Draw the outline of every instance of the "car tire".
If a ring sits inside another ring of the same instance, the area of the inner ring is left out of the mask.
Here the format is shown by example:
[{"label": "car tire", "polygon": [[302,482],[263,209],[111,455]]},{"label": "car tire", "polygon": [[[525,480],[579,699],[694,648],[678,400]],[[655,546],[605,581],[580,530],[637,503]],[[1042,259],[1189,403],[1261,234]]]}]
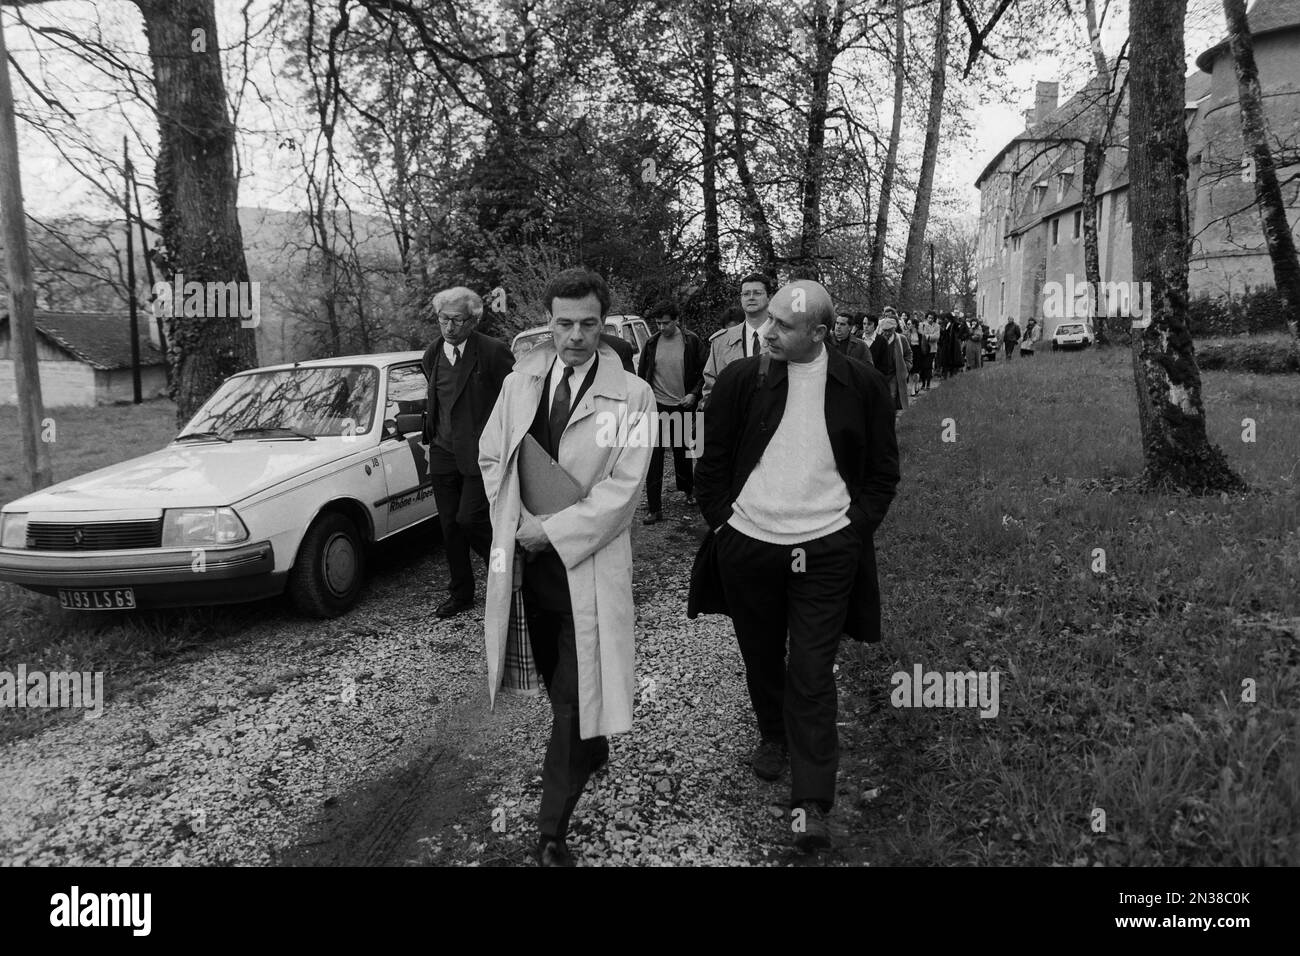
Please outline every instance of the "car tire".
[{"label": "car tire", "polygon": [[363,543],[354,522],[338,512],[328,512],[318,517],[309,528],[300,546],[295,563],[289,574],[289,593],[296,607],[304,614],[319,618],[332,618],[344,613],[356,603],[364,580],[365,556]]}]

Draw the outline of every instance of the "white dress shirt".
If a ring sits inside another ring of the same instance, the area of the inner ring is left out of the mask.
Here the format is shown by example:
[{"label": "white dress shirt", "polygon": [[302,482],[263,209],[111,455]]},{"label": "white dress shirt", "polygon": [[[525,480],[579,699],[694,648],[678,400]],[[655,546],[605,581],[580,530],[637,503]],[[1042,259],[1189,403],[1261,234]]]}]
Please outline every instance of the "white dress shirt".
[{"label": "white dress shirt", "polygon": [[[596,351],[587,361],[581,365],[573,367],[573,373],[570,379],[570,402],[577,396],[587,375],[593,368],[596,357]],[[548,413],[554,401],[555,392],[562,378],[565,365],[557,356],[549,376],[547,405]]]}]

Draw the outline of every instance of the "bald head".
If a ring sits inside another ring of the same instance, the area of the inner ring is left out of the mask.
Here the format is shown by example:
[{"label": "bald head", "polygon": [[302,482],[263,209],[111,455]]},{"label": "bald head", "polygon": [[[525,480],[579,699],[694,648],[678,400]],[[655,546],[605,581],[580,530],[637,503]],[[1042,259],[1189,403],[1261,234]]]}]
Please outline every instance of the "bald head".
[{"label": "bald head", "polygon": [[818,325],[830,326],[834,318],[834,308],[830,295],[822,285],[812,280],[801,280],[791,281],[780,288],[769,303],[769,314],[801,322],[813,329]]},{"label": "bald head", "polygon": [[775,358],[796,363],[810,362],[821,354],[823,341],[834,318],[834,308],[830,295],[822,285],[813,280],[794,280],[780,288],[769,303],[768,312],[771,319],[766,337],[769,349]]}]

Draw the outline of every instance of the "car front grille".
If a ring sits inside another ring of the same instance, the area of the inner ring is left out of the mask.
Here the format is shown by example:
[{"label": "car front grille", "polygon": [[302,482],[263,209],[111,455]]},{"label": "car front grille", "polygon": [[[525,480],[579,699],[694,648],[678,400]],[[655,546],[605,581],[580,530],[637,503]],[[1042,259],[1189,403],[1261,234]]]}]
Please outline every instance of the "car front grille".
[{"label": "car front grille", "polygon": [[162,522],[161,518],[152,520],[78,523],[28,522],[26,545],[28,549],[50,551],[98,551],[155,548],[161,546]]}]

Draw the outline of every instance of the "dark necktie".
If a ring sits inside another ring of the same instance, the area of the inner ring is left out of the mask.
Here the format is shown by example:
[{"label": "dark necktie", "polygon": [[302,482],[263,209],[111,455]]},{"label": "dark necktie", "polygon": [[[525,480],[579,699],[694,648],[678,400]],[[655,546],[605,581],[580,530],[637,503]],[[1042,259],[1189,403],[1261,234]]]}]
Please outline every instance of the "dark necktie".
[{"label": "dark necktie", "polygon": [[752,334],[752,347],[750,355],[754,356],[759,354],[759,340],[756,330]]},{"label": "dark necktie", "polygon": [[561,380],[557,385],[553,398],[549,418],[549,427],[552,457],[557,457],[560,439],[569,418],[571,398],[570,380],[573,373],[573,367],[565,365]]},{"label": "dark necktie", "polygon": [[453,366],[459,362],[461,354],[459,346],[453,346],[453,357],[452,362]]}]

